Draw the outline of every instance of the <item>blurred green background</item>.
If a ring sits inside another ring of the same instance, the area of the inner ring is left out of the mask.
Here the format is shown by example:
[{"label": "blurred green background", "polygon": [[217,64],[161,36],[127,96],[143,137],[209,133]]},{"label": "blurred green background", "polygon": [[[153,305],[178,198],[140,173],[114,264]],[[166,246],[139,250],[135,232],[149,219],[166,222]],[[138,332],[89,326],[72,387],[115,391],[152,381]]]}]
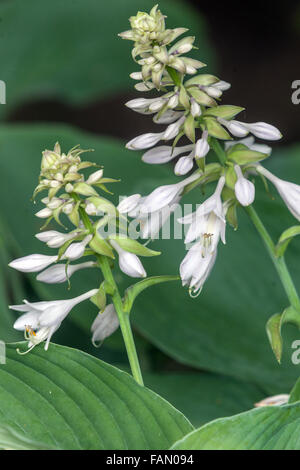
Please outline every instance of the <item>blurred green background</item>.
[{"label": "blurred green background", "polygon": [[[41,151],[59,141],[65,151],[77,144],[85,148],[94,148],[93,160],[105,166],[106,175],[122,179],[116,191],[122,194],[150,191],[158,185],[178,181],[168,166],[148,166],[140,161],[140,154],[124,149],[124,143],[136,135],[157,129],[150,119],[133,112],[123,105],[126,101],[137,96],[128,74],[136,69],[130,55],[130,43],[117,38],[118,32],[128,29],[128,18],[138,10],[150,10],[154,3],[147,0],[112,0],[108,2],[97,0],[8,0],[0,2],[0,40],[1,80],[5,80],[7,89],[6,105],[0,105],[1,202],[0,215],[1,243],[0,340],[11,341],[22,337],[11,328],[16,315],[8,310],[7,305],[20,302],[24,297],[34,300],[74,296],[99,283],[94,272],[83,272],[74,276],[70,292],[65,286],[49,287],[37,282],[34,276],[24,276],[7,267],[8,260],[45,249],[33,235],[39,231],[40,220],[33,216],[37,209],[29,200],[38,177]],[[254,403],[267,395],[289,391],[299,375],[299,367],[291,363],[291,344],[300,334],[294,327],[284,329],[285,350],[281,367],[274,360],[265,332],[265,323],[272,314],[281,311],[288,304],[272,265],[252,226],[240,210],[238,232],[228,227],[226,246],[220,247],[217,263],[201,295],[193,301],[177,283],[154,287],[143,293],[136,303],[133,314],[134,330],[146,384],[171,402],[197,426],[218,417],[231,415],[253,407]],[[196,36],[197,56],[209,65],[206,70],[233,84],[224,97],[224,103],[246,106],[241,120],[270,122],[281,129],[285,138],[276,144],[273,157],[266,165],[284,178],[300,182],[299,107],[291,103],[291,82],[300,78],[297,59],[300,43],[300,8],[293,1],[284,6],[270,2],[246,1],[238,10],[231,1],[225,3],[163,0],[159,3],[170,27],[185,26]],[[84,304],[74,310],[55,336],[53,341],[81,349],[126,370],[127,362],[119,331],[97,349],[90,344],[89,328],[97,312],[92,306]],[[295,222],[275,195],[273,201],[257,183],[257,209],[274,237]],[[153,242],[153,249],[162,249],[162,256],[145,262],[148,274],[175,274],[185,251],[182,240]],[[299,242],[291,243],[288,260],[297,284],[300,288]],[[202,194],[192,194],[186,202],[200,202]],[[130,281],[116,274],[123,287],[130,285]]]}]

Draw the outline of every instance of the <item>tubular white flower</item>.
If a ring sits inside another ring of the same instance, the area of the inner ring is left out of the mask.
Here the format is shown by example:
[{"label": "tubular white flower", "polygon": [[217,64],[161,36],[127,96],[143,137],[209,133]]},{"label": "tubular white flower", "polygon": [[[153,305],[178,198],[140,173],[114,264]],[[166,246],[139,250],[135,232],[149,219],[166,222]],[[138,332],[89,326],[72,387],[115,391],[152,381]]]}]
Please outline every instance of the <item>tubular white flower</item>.
[{"label": "tubular white flower", "polygon": [[36,345],[46,340],[45,349],[47,351],[51,337],[74,306],[83,301],[91,297],[97,293],[99,289],[94,289],[72,299],[55,301],[46,301],[31,303],[24,300],[24,304],[18,305],[13,305],[8,308],[18,311],[25,312],[14,324],[14,328],[20,331],[24,330],[27,334],[26,338],[29,341],[28,346],[31,350]]},{"label": "tubular white flower", "polygon": [[181,263],[180,268],[180,274],[183,286],[188,285],[191,292],[196,295],[200,292],[214,265],[216,258],[217,252],[216,250],[205,257],[202,256],[202,245],[201,241],[193,245],[188,252]]},{"label": "tubular white flower", "polygon": [[103,312],[104,313],[99,313],[95,319],[91,327],[92,337],[92,342],[95,347],[97,342],[101,342],[112,334],[118,329],[119,325],[119,321],[113,304],[108,304]]},{"label": "tubular white flower", "polygon": [[110,243],[114,248],[117,252],[119,256],[119,266],[122,271],[129,276],[135,278],[142,277],[146,277],[146,273],[144,268],[139,258],[134,254],[126,251],[121,248],[115,240],[110,240]]},{"label": "tubular white flower", "polygon": [[225,81],[221,80],[220,81],[212,85],[214,87],[219,89],[223,91],[225,91],[231,88],[231,84]]},{"label": "tubular white flower", "polygon": [[95,263],[91,261],[86,261],[88,262],[81,263],[74,265],[57,264],[50,267],[39,274],[36,279],[39,281],[50,284],[62,283],[67,281],[76,271],[87,268],[94,267]]},{"label": "tubular white flower", "polygon": [[142,158],[143,161],[149,164],[159,164],[166,163],[170,161],[179,155],[187,151],[191,151],[193,148],[193,144],[172,148],[172,146],[159,146],[147,151]]},{"label": "tubular white flower", "polygon": [[232,120],[228,121],[228,120],[222,118],[218,118],[218,121],[231,132],[234,136],[239,137],[245,137],[248,133],[249,135],[249,130],[244,123],[238,122],[240,121]]},{"label": "tubular white flower", "polygon": [[195,145],[194,155],[196,160],[202,158],[203,158],[206,156],[210,149],[210,147],[207,140],[208,136],[208,132],[206,131],[205,130],[202,134],[202,138],[197,140],[196,144]]},{"label": "tubular white flower", "polygon": [[191,113],[193,117],[196,117],[201,115],[201,108],[199,104],[198,104],[194,98],[192,98],[191,101]]},{"label": "tubular white flower", "polygon": [[72,232],[68,234],[57,232],[57,235],[53,237],[47,242],[47,246],[48,246],[51,248],[58,248],[68,241],[73,239],[77,237],[79,233],[77,232]]},{"label": "tubular white flower", "polygon": [[86,181],[86,184],[92,184],[96,183],[102,178],[103,174],[103,169],[101,169],[94,172],[90,175]]},{"label": "tubular white flower", "polygon": [[187,174],[193,167],[193,151],[190,155],[181,157],[176,164],[174,169],[174,173],[179,176],[181,176]]},{"label": "tubular white flower", "polygon": [[277,177],[265,168],[260,165],[257,165],[256,170],[263,175],[273,183],[284,202],[289,210],[296,219],[300,222],[300,185],[287,181],[281,179]]},{"label": "tubular white flower", "polygon": [[198,174],[194,174],[189,177],[176,184],[172,184],[158,187],[153,192],[146,196],[141,207],[141,212],[147,213],[154,212],[160,210],[164,207],[169,205],[173,203],[176,198],[181,194],[185,186],[192,182],[196,180],[199,176]]},{"label": "tubular white flower", "polygon": [[51,256],[39,254],[33,254],[27,256],[16,259],[9,263],[9,266],[19,271],[24,272],[38,272],[46,268],[51,264],[57,261],[58,256]]},{"label": "tubular white flower", "polygon": [[51,216],[52,214],[52,210],[47,207],[42,209],[36,213],[35,214],[36,217],[41,218],[47,218]]},{"label": "tubular white flower", "polygon": [[264,122],[257,122],[255,123],[243,123],[243,126],[254,135],[259,138],[267,140],[278,140],[282,138],[282,134],[281,133],[275,126],[268,124]]},{"label": "tubular white flower", "polygon": [[143,134],[133,139],[126,144],[126,148],[130,149],[131,150],[139,150],[149,148],[153,146],[161,140],[164,135],[164,132],[160,133],[151,133]]},{"label": "tubular white flower", "polygon": [[141,195],[139,194],[134,194],[130,196],[123,198],[117,207],[118,211],[121,213],[127,213],[132,211],[137,208],[141,198]]},{"label": "tubular white flower", "polygon": [[207,199],[204,203],[200,205],[196,211],[177,220],[183,224],[191,224],[186,234],[185,243],[187,244],[199,238],[201,238],[203,242],[203,256],[205,256],[208,248],[210,252],[216,249],[220,236],[224,244],[225,242],[225,233],[226,221],[225,217],[226,213],[226,209],[222,202],[221,195],[225,182],[224,175],[219,180],[219,181],[214,194]]},{"label": "tubular white flower", "polygon": [[169,124],[174,122],[178,120],[183,114],[183,112],[179,111],[175,111],[171,109],[169,109],[165,111],[162,116],[160,116],[156,114],[153,119],[153,121],[157,124]]},{"label": "tubular white flower", "polygon": [[235,185],[235,194],[237,199],[242,206],[247,206],[253,203],[255,196],[255,187],[253,183],[244,177],[240,167],[237,165],[235,165],[234,168],[238,179]]},{"label": "tubular white flower", "polygon": [[212,86],[202,86],[201,89],[207,93],[210,97],[217,98],[221,97],[222,93],[222,90],[220,88]]},{"label": "tubular white flower", "polygon": [[91,240],[93,237],[92,235],[88,235],[80,242],[76,242],[71,244],[66,250],[63,257],[64,259],[75,260],[83,256],[86,246]]},{"label": "tubular white flower", "polygon": [[182,116],[175,122],[169,125],[163,134],[162,139],[165,140],[170,140],[176,137],[178,133],[181,126],[185,120],[185,116]]},{"label": "tubular white flower", "polygon": [[48,242],[55,237],[61,234],[60,232],[54,230],[50,230],[48,231],[44,231],[39,233],[35,235],[36,238],[41,241],[46,243]]}]

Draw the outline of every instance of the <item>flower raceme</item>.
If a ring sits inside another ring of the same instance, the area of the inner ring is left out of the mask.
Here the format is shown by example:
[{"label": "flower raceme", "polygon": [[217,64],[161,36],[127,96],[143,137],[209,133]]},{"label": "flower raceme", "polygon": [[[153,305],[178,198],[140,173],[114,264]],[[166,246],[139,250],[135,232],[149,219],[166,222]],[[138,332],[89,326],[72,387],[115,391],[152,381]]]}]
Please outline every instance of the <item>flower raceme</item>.
[{"label": "flower raceme", "polygon": [[[239,106],[220,103],[221,95],[232,86],[227,82],[201,70],[206,64],[188,57],[196,39],[192,35],[179,40],[177,36],[188,32],[183,28],[167,29],[164,16],[156,5],[149,13],[141,12],[130,18],[131,30],[121,33],[120,37],[134,42],[132,56],[139,68],[129,76],[139,82],[134,86],[138,92],[158,91],[158,96],[136,98],[126,103],[127,107],[138,113],[150,116],[154,123],[166,125],[165,129],[156,133],[147,133],[131,139],[126,146],[130,150],[146,150],[141,159],[148,164],[174,163],[174,173],[180,177],[186,175],[198,167],[194,182],[178,192],[169,185],[159,187],[148,196],[132,195],[119,205],[119,211],[133,217],[144,229],[142,236],[154,238],[151,233],[157,233],[172,212],[171,207],[180,202],[182,195],[200,185],[218,181],[215,194],[201,204],[197,211],[181,219],[181,223],[188,225],[185,243],[194,242],[180,267],[182,282],[193,290],[200,290],[211,269],[216,257],[217,246],[219,238],[225,241],[224,237],[226,220],[237,229],[236,206],[250,206],[255,201],[255,186],[248,176],[261,174],[273,182],[290,211],[299,220],[299,186],[281,180],[263,169],[258,163],[271,155],[271,147],[261,142],[255,142],[254,138],[270,141],[277,141],[283,136],[274,125],[263,122],[248,123],[235,117],[245,109]],[[209,159],[214,151],[221,164],[210,163]],[[156,215],[156,222],[149,223],[146,214]],[[171,141],[168,145],[160,145],[161,141]],[[169,213],[161,214],[167,207]]]},{"label": "flower raceme", "polygon": [[[47,219],[42,231],[34,236],[52,250],[57,250],[57,254],[33,254],[16,259],[10,262],[9,266],[24,273],[39,273],[36,280],[49,284],[58,284],[67,282],[70,287],[70,279],[75,272],[90,268],[99,268],[105,277],[113,264],[117,255],[121,271],[131,277],[146,277],[146,272],[138,256],[154,256],[161,253],[150,250],[125,234],[121,240],[102,235],[110,222],[115,228],[122,225],[121,213],[134,210],[142,196],[134,196],[120,203],[120,211],[107,199],[99,194],[97,190],[108,192],[105,183],[113,183],[118,180],[105,177],[103,168],[97,169],[87,176],[84,171],[96,167],[94,163],[81,160],[82,150],[76,146],[65,155],[57,142],[53,151],[46,150],[43,153],[39,183],[34,192],[34,198],[42,191],[47,191],[47,196],[40,201],[45,205],[35,216]],[[102,339],[114,331],[117,321],[111,312],[111,307],[105,310],[107,295],[111,295],[116,290],[111,285],[111,277],[108,283],[103,282],[98,289],[94,289],[73,299],[31,303],[26,301],[24,305],[11,306],[13,310],[25,312],[15,323],[14,328],[24,331],[30,349],[44,340],[46,350],[52,336],[73,307],[83,300],[91,299],[100,311],[104,311],[101,321],[97,318],[93,340]],[[64,232],[46,228],[50,223],[57,222],[62,226],[61,217],[65,217],[74,226],[71,230]],[[185,184],[177,184],[173,190],[169,190],[171,198],[180,192]],[[155,192],[153,200],[157,204],[165,199]],[[79,259],[83,261],[76,264],[70,263]]]}]

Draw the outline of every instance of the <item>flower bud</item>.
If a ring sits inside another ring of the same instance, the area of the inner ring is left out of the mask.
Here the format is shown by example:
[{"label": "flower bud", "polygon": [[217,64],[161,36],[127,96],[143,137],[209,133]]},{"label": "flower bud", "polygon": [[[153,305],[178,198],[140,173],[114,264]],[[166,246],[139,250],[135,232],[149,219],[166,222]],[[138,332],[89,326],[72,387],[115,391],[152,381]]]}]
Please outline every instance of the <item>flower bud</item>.
[{"label": "flower bud", "polygon": [[161,140],[162,136],[163,137],[164,133],[163,132],[161,133],[151,133],[143,134],[133,139],[126,144],[126,148],[133,150],[138,150],[152,147]]},{"label": "flower bud", "polygon": [[189,156],[184,156],[180,158],[176,164],[174,170],[175,174],[179,176],[187,174],[193,167],[193,157]]},{"label": "flower bud", "polygon": [[202,138],[198,140],[197,141],[195,145],[194,155],[196,160],[202,158],[203,158],[206,156],[210,149],[210,147],[207,140],[208,135],[207,131],[204,131],[202,135]]},{"label": "flower bud", "polygon": [[282,135],[278,129],[272,125],[262,122],[258,122],[256,123],[249,124],[247,123],[243,123],[244,127],[245,127],[254,135],[259,138],[269,140],[276,140],[281,139]]},{"label": "flower bud", "polygon": [[42,210],[38,211],[35,215],[40,218],[47,218],[51,216],[53,211],[48,208],[43,208]]},{"label": "flower bud", "polygon": [[249,132],[248,127],[247,129],[245,124],[235,120],[227,121],[228,120],[222,118],[218,118],[218,121],[231,132],[234,136],[239,137],[245,137]]},{"label": "flower bud", "polygon": [[91,327],[92,334],[92,342],[96,347],[96,342],[100,342],[102,341],[116,331],[119,326],[119,321],[113,304],[108,304],[103,312],[104,313],[99,313],[95,319]]},{"label": "flower bud", "polygon": [[253,183],[244,177],[240,167],[237,165],[235,165],[234,168],[238,179],[235,185],[235,194],[237,199],[242,206],[248,206],[253,203],[255,196],[255,187]]},{"label": "flower bud", "polygon": [[96,183],[102,178],[103,174],[103,169],[100,169],[91,174],[86,181],[87,184],[94,184]]},{"label": "flower bud", "polygon": [[66,250],[63,257],[65,259],[75,260],[83,256],[86,246],[89,243],[93,237],[92,235],[88,235],[80,242],[76,242],[71,244]]},{"label": "flower bud", "polygon": [[117,208],[120,213],[127,213],[132,211],[135,210],[138,205],[141,198],[141,195],[139,194],[135,194],[128,197],[123,198],[117,207]]},{"label": "flower bud", "polygon": [[138,256],[132,253],[126,251],[121,248],[114,240],[109,240],[114,249],[118,252],[119,258],[119,266],[122,271],[129,276],[135,278],[142,277],[146,277],[146,273],[142,264]]},{"label": "flower bud", "polygon": [[24,272],[37,272],[43,270],[51,264],[57,261],[57,256],[51,256],[39,254],[32,254],[12,261],[9,266],[19,271]]}]

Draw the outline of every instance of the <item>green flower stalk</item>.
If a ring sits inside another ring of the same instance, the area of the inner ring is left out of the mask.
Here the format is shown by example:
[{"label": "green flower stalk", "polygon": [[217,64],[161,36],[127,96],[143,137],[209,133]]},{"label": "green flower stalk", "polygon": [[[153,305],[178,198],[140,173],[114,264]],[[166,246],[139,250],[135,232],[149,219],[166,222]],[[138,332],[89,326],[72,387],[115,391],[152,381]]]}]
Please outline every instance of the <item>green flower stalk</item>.
[{"label": "green flower stalk", "polygon": [[[99,268],[101,275],[100,287],[96,287],[72,299],[44,301],[31,303],[26,301],[20,305],[13,305],[9,307],[23,314],[15,321],[14,328],[23,331],[28,342],[28,349],[21,354],[27,353],[34,347],[44,341],[46,351],[53,335],[70,312],[77,304],[89,299],[97,308],[99,312],[91,327],[93,344],[101,342],[115,331],[120,325],[133,375],[139,384],[143,383],[131,329],[129,315],[136,296],[146,288],[157,283],[178,279],[178,276],[164,276],[148,277],[139,257],[149,257],[161,254],[150,249],[127,235],[127,225],[121,230],[126,220],[111,201],[98,192],[108,193],[106,184],[114,183],[118,180],[103,176],[105,171],[94,163],[80,159],[85,151],[76,146],[65,155],[57,142],[53,150],[43,151],[39,183],[34,192],[34,197],[45,190],[47,194],[42,200],[44,207],[36,213],[37,217],[47,219],[40,233],[36,234],[36,238],[53,250],[57,250],[57,254],[32,254],[12,261],[9,266],[22,272],[37,272],[39,281],[47,283],[70,283],[71,276],[80,269]],[[121,297],[112,269],[117,257],[120,269],[128,276],[135,278],[143,278],[142,282],[130,286]],[[44,228],[53,223],[58,224],[63,231]],[[62,218],[74,226],[69,230],[63,225]],[[110,225],[115,230],[105,235],[104,229]],[[72,264],[81,258],[83,262]],[[111,303],[107,303],[107,297],[111,297]],[[90,174],[85,174],[92,169]]]}]

